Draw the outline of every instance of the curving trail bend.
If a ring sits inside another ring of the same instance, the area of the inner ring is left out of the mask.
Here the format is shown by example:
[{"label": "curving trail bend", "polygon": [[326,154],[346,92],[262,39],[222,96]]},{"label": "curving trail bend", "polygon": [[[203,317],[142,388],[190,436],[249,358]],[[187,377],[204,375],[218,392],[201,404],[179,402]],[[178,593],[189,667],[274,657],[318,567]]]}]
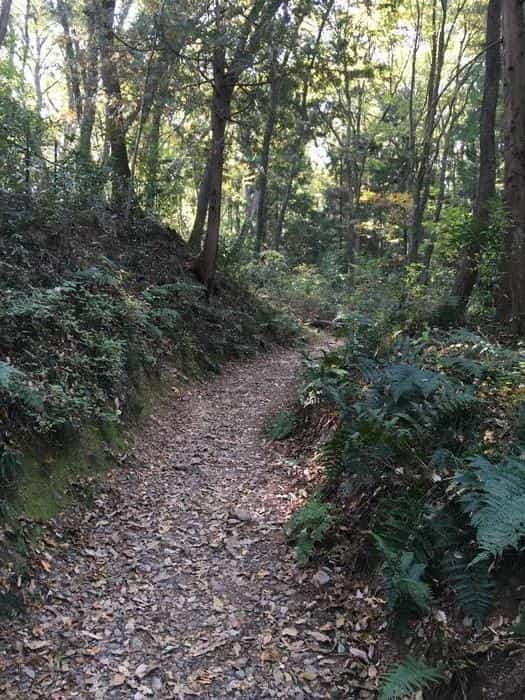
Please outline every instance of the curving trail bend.
[{"label": "curving trail bend", "polygon": [[114,471],[92,509],[80,516],[74,529],[58,521],[35,585],[45,593],[24,618],[3,623],[0,633],[0,698],[20,700],[184,698],[372,698],[375,673],[366,658],[373,654],[372,640],[361,623],[350,642],[346,637],[349,617],[356,621],[371,605],[357,589],[355,596],[336,596],[334,580],[338,574],[299,569],[283,534],[283,523],[298,503],[304,478],[302,467],[282,454],[260,432],[266,416],[290,400],[299,373],[300,355],[296,351],[279,349],[246,363],[229,365],[218,379],[204,385],[195,384],[165,400],[141,428],[134,450],[134,468]]}]

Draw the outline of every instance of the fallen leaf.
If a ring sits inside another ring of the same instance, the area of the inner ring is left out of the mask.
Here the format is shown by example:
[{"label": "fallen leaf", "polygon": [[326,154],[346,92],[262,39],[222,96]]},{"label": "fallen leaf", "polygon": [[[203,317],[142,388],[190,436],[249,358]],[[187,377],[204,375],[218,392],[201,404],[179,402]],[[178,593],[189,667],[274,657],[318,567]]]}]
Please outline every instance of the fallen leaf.
[{"label": "fallen leaf", "polygon": [[147,677],[151,673],[159,668],[159,664],[149,664],[149,665],[142,663],[136,668],[135,672],[135,676],[141,680]]},{"label": "fallen leaf", "polygon": [[368,663],[369,659],[367,653],[364,651],[358,648],[354,647],[350,647],[349,652],[352,656],[356,657],[362,660],[366,663]]},{"label": "fallen leaf", "polygon": [[317,641],[321,643],[329,643],[332,641],[330,637],[320,632],[316,631],[308,631],[308,633],[306,633]]}]

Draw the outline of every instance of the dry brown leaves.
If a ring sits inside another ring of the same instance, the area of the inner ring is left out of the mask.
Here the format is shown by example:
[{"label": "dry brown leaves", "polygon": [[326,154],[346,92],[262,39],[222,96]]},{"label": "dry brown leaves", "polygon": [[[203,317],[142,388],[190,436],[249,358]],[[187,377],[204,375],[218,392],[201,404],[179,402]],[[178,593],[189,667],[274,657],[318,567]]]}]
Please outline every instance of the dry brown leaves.
[{"label": "dry brown leaves", "polygon": [[159,409],[136,438],[135,460],[139,467],[114,473],[109,487],[99,494],[94,509],[79,516],[74,538],[59,523],[35,562],[35,586],[42,597],[34,599],[27,617],[6,623],[0,633],[0,697],[14,700],[84,698],[251,698],[374,698],[378,672],[378,630],[384,603],[358,582],[349,585],[342,568],[334,561],[317,571],[299,569],[283,534],[282,524],[298,502],[298,476],[302,467],[282,455],[260,435],[264,419],[291,396],[300,360],[296,352],[281,350],[242,365],[230,367],[216,382],[192,387]]}]

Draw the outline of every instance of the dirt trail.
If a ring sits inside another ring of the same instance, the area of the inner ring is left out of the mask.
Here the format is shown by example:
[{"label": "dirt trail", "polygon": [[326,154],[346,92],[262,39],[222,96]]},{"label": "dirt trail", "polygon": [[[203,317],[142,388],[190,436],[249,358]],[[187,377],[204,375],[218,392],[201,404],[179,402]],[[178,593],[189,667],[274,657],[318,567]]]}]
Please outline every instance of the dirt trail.
[{"label": "dirt trail", "polygon": [[72,698],[253,698],[323,698],[374,697],[367,690],[371,666],[358,657],[373,653],[362,625],[358,642],[365,651],[350,649],[341,632],[346,623],[344,604],[334,599],[334,571],[299,570],[283,535],[282,523],[297,504],[302,475],[300,466],[288,460],[260,434],[265,417],[290,398],[298,373],[301,355],[291,350],[279,350],[244,364],[230,366],[219,379],[205,385],[194,385],[164,405],[143,427],[134,454],[137,467],[113,473],[111,481],[73,532],[59,527],[42,566],[38,584],[46,593],[25,618],[4,624],[0,633],[0,694],[1,698],[61,700]]}]

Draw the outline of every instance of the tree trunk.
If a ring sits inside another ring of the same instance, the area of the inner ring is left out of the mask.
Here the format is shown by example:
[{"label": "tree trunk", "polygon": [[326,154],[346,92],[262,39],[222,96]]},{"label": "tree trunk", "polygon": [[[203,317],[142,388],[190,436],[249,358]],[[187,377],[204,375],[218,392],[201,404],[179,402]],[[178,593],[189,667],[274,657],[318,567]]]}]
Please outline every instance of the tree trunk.
[{"label": "tree trunk", "polygon": [[96,100],[99,72],[98,64],[99,52],[96,36],[96,7],[88,0],[85,5],[84,12],[86,19],[86,27],[88,36],[85,63],[83,72],[84,80],[84,95],[82,107],[82,114],[80,123],[78,152],[81,159],[86,162],[91,162],[91,143],[96,114]]},{"label": "tree trunk", "polygon": [[56,9],[59,21],[62,27],[64,42],[64,51],[67,77],[68,79],[70,100],[71,102],[70,106],[75,113],[79,124],[82,118],[82,107],[81,84],[78,58],[72,38],[70,28],[70,9],[63,0],[57,0]]},{"label": "tree trunk", "polygon": [[112,205],[117,209],[124,209],[127,202],[131,173],[129,165],[125,128],[122,111],[122,97],[113,43],[113,28],[115,8],[115,0],[100,0],[101,25],[100,30],[101,73],[103,86],[106,94],[106,121],[107,135],[110,147],[110,164],[112,176]]},{"label": "tree trunk", "polygon": [[148,137],[146,171],[145,206],[147,212],[152,214],[155,210],[158,191],[158,180],[159,158],[160,146],[159,142],[163,105],[161,101],[157,100],[153,107],[151,115],[151,123]]},{"label": "tree trunk", "polygon": [[[226,126],[230,116],[232,98],[236,86],[243,72],[251,66],[257,51],[263,39],[267,24],[271,21],[283,0],[254,0],[239,33],[239,39],[229,69],[226,65],[226,48],[223,42],[217,41],[213,51],[213,61],[214,89],[211,112],[212,140],[209,168],[210,188],[208,200],[208,215],[206,236],[203,249],[195,264],[195,270],[200,280],[208,286],[208,294],[212,290],[217,258],[219,240]],[[215,7],[216,27],[220,36],[223,31],[224,9],[221,0],[216,0]]]},{"label": "tree trunk", "polygon": [[525,100],[525,27],[524,12],[522,0],[503,0],[503,36],[505,116],[504,139],[505,173],[505,201],[508,217],[507,230],[505,234],[505,271],[508,278],[508,288],[510,296],[510,318],[514,330],[521,334],[525,332]]},{"label": "tree trunk", "polygon": [[212,288],[218,251],[221,215],[223,174],[226,128],[229,117],[234,84],[226,72],[225,49],[223,45],[218,45],[214,50],[214,91],[211,114],[212,147],[209,163],[209,179],[208,214],[205,243],[201,253],[196,263],[196,272],[201,282],[207,286],[209,293]]},{"label": "tree trunk", "polygon": [[439,94],[439,89],[446,48],[445,33],[448,0],[441,0],[441,15],[438,28],[437,15],[437,0],[433,2],[433,23],[432,56],[427,88],[427,104],[421,153],[413,187],[413,204],[408,231],[408,261],[412,263],[417,262],[419,249],[424,237],[423,221],[427,203],[432,173],[432,148]]},{"label": "tree trunk", "polygon": [[257,190],[259,194],[256,225],[255,248],[257,257],[260,255],[266,239],[267,207],[267,190],[270,152],[276,121],[279,96],[279,85],[277,71],[277,51],[273,47],[270,77],[270,98],[263,139],[261,155],[260,171],[257,184]]},{"label": "tree trunk", "polygon": [[273,237],[273,247],[278,250],[282,242],[286,214],[292,196],[296,178],[300,172],[301,158],[307,136],[310,128],[308,110],[308,98],[312,74],[317,60],[319,48],[326,24],[336,0],[329,0],[326,6],[317,30],[316,38],[312,49],[311,56],[302,85],[301,101],[299,107],[299,126],[296,137],[294,148],[296,155],[292,162],[292,166],[282,204],[277,216],[276,226]]},{"label": "tree trunk", "polygon": [[497,164],[495,134],[496,119],[501,71],[501,0],[489,0],[487,13],[484,87],[480,118],[480,156],[477,188],[473,211],[472,231],[469,242],[462,249],[453,290],[453,296],[457,309],[459,320],[463,318],[477,278],[484,235],[490,223],[490,205],[495,196],[495,188]]},{"label": "tree trunk", "polygon": [[221,215],[223,171],[224,167],[224,144],[227,120],[221,116],[220,112],[213,115],[213,153],[210,182],[210,188],[206,236],[203,249],[198,259],[196,270],[200,281],[210,289],[213,282],[218,249]]},{"label": "tree trunk", "polygon": [[296,172],[294,170],[290,176],[284,198],[281,207],[278,212],[273,238],[273,248],[277,251],[279,251],[282,244],[282,240],[284,231],[284,223],[288,207],[292,194]]},{"label": "tree trunk", "polygon": [[189,241],[189,246],[192,251],[199,252],[201,248],[205,227],[212,181],[213,153],[213,144],[212,142],[208,155],[204,174],[199,189],[197,200],[197,208],[194,223]]},{"label": "tree trunk", "polygon": [[10,15],[12,0],[2,0],[0,7],[0,46],[2,46],[6,36]]}]

